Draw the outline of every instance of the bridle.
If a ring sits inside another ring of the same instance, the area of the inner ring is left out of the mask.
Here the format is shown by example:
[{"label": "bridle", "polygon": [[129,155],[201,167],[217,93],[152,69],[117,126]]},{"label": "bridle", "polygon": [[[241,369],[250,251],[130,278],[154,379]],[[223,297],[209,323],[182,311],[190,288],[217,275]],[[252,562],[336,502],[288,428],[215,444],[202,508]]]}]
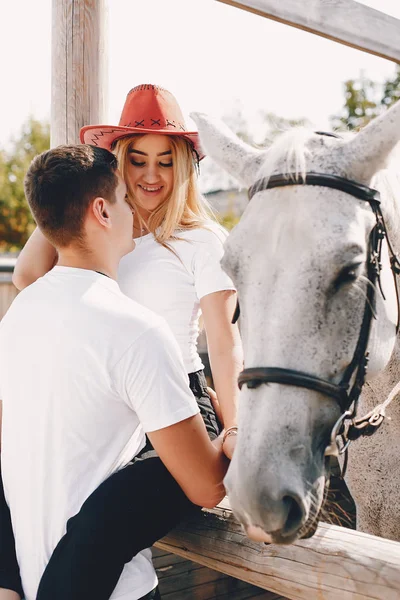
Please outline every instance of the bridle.
[{"label": "bridle", "polygon": [[[372,318],[376,318],[375,310],[376,304],[376,283],[384,299],[380,280],[382,243],[386,237],[390,256],[390,263],[395,282],[396,294],[399,303],[396,276],[400,271],[400,263],[391,245],[380,206],[380,195],[378,191],[354,181],[342,177],[315,172],[307,172],[304,178],[293,173],[277,174],[267,179],[260,179],[248,189],[249,200],[260,191],[292,185],[313,185],[337,189],[369,203],[375,216],[376,222],[369,236],[366,270],[368,283],[361,328],[352,360],[347,367],[339,384],[297,370],[273,367],[257,367],[244,369],[239,375],[238,382],[240,390],[245,383],[249,389],[258,388],[262,383],[275,383],[300,387],[316,391],[335,399],[341,409],[341,415],[332,431],[330,444],[324,454],[336,456],[345,452],[347,461],[347,450],[350,442],[362,436],[370,436],[378,429],[385,417],[385,411],[388,401],[378,406],[362,418],[356,418],[358,400],[365,382],[369,358],[368,345],[371,330]],[[232,321],[236,321],[241,311],[238,303]],[[399,312],[396,333],[399,328]]]}]

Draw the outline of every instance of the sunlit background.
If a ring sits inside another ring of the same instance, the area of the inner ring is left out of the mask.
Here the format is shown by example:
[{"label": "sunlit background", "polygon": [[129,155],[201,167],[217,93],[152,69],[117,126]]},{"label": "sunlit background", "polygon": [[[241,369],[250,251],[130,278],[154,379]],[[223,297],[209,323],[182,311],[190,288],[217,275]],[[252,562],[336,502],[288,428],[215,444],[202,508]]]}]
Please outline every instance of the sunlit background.
[{"label": "sunlit background", "polygon": [[[128,89],[140,83],[156,83],[164,86],[176,95],[186,115],[193,109],[218,115],[228,115],[240,108],[248,120],[257,123],[258,111],[264,111],[291,118],[306,117],[320,127],[328,127],[330,116],[339,110],[343,102],[343,80],[357,77],[361,72],[378,83],[395,71],[393,63],[212,0],[109,0],[109,121],[117,121]],[[7,144],[11,135],[17,135],[22,124],[29,115],[48,120],[50,112],[51,38],[51,0],[14,0],[0,3],[2,73],[0,124],[0,146]],[[400,2],[396,0],[365,0],[361,3],[400,18]]]},{"label": "sunlit background", "polygon": [[[139,83],[155,83],[167,88],[178,98],[190,128],[195,126],[188,118],[190,111],[201,111],[224,118],[233,129],[249,141],[262,143],[270,129],[287,121],[308,122],[319,129],[328,130],[338,125],[334,118],[343,115],[346,81],[354,79],[356,90],[364,85],[369,97],[381,102],[385,82],[395,79],[398,72],[394,63],[213,0],[108,0],[108,124],[117,124],[127,92]],[[0,53],[2,57],[0,109],[0,185],[0,249],[17,250],[34,227],[23,196],[22,179],[32,154],[42,149],[43,130],[50,118],[51,82],[51,0],[15,0],[0,2]],[[216,193],[234,190],[238,185],[206,158],[202,164],[200,182],[202,192],[216,192],[210,200],[222,215],[224,224],[230,227],[238,220],[246,200],[238,191],[216,197]],[[359,0],[364,4],[400,19],[400,0]],[[19,234],[15,236],[9,225],[13,218]],[[37,130],[31,131],[32,117]],[[28,146],[28,156],[22,156]],[[6,236],[12,237],[4,244]]]}]

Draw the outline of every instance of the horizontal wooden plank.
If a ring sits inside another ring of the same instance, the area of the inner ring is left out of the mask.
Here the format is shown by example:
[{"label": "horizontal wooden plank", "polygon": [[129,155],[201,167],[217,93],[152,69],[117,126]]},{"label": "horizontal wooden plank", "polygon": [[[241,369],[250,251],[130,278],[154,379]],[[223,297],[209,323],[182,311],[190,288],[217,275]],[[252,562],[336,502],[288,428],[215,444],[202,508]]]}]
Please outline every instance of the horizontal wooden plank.
[{"label": "horizontal wooden plank", "polygon": [[[259,600],[280,600],[282,597],[269,592],[263,592],[261,589],[234,578],[225,576],[201,566],[201,570],[197,571],[197,580],[182,579],[184,580],[176,582],[172,577],[170,581],[161,580],[159,586],[163,600],[213,600],[223,598],[229,598],[229,600],[235,600],[241,598],[259,598]],[[189,587],[184,586],[189,583]],[[169,583],[169,587],[165,586]]]},{"label": "horizontal wooden plank", "polygon": [[263,545],[253,542],[246,537],[228,508],[221,506],[215,509],[203,511],[201,515],[184,523],[157,543],[157,547],[177,554],[183,557],[293,600],[309,600],[314,597],[326,600],[398,600],[400,587],[400,544],[395,542],[332,525],[320,524],[315,536],[309,540],[301,540],[290,546]]},{"label": "horizontal wooden plank", "polygon": [[352,0],[300,0],[218,0],[218,1],[306,31],[381,57],[395,62],[400,63],[400,20]]},{"label": "horizontal wooden plank", "polygon": [[[182,600],[186,598],[198,600],[207,600],[217,598],[223,600],[242,600],[254,598],[261,600],[286,600],[281,596],[264,590],[260,588],[217,572],[201,565],[178,556],[158,549],[153,548],[153,561],[159,581],[159,585],[162,597],[166,599]],[[195,577],[193,571],[197,571]]]}]

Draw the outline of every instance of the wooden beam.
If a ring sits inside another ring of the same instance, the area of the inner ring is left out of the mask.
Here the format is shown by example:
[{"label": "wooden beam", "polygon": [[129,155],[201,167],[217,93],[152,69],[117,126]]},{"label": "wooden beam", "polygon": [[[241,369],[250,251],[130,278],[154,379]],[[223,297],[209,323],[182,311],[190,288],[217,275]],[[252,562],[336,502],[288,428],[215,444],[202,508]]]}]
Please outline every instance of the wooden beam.
[{"label": "wooden beam", "polygon": [[289,546],[264,545],[253,542],[244,536],[239,525],[234,519],[230,510],[221,506],[215,509],[203,511],[200,515],[186,522],[155,544],[157,547],[294,600],[308,600],[312,599],[331,600],[398,600],[400,587],[400,544],[398,543],[336,526],[321,524],[313,538],[297,542]]},{"label": "wooden beam", "polygon": [[106,13],[105,0],[52,0],[52,89],[51,112],[51,146],[67,143],[79,143],[79,129],[84,125],[104,122],[106,112],[107,90],[106,29]]},{"label": "wooden beam", "polygon": [[400,63],[400,20],[361,4],[354,0],[294,0],[218,0],[218,1],[306,31],[395,62]]}]

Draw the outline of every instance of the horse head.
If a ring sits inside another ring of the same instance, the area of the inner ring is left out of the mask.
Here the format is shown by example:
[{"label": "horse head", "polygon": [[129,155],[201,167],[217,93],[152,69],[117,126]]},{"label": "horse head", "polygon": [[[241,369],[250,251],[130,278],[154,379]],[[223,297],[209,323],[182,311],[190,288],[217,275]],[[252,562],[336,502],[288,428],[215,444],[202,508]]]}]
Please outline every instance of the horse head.
[{"label": "horse head", "polygon": [[[236,285],[240,304],[240,324],[245,360],[239,406],[239,431],[235,453],[225,481],[233,510],[252,538],[275,543],[288,543],[311,534],[315,529],[323,502],[329,467],[329,454],[335,453],[332,431],[351,401],[348,396],[358,378],[362,378],[368,361],[367,379],[375,376],[387,366],[395,346],[398,311],[395,284],[386,240],[376,241],[377,223],[384,216],[393,245],[397,244],[399,218],[391,171],[387,169],[392,151],[400,137],[400,102],[357,134],[341,139],[300,128],[284,132],[268,149],[258,150],[243,143],[222,123],[197,113],[193,114],[206,153],[251,190],[252,198],[241,219],[227,240],[222,265]],[[365,319],[370,320],[362,356],[357,356],[359,349]],[[381,186],[381,202],[370,189],[370,185]],[[325,177],[307,185],[310,173]],[[347,391],[341,402],[339,391],[345,387]]]}]

